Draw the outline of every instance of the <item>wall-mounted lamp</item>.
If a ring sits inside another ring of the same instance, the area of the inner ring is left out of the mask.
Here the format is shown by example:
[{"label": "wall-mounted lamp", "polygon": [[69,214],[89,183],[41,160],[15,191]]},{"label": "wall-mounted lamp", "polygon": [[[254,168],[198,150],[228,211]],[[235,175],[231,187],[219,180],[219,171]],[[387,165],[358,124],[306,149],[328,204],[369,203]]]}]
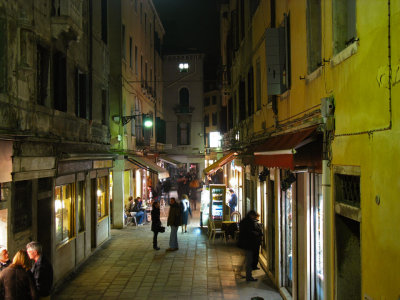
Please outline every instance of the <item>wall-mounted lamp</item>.
[{"label": "wall-mounted lamp", "polygon": [[149,128],[153,126],[153,117],[151,113],[147,114],[138,113],[133,115],[127,116],[121,116],[123,117],[117,116],[113,116],[112,119],[114,122],[119,123],[121,119],[122,120],[122,124],[123,126],[130,122],[132,119],[136,119],[136,117],[142,117],[142,123],[144,127]]}]

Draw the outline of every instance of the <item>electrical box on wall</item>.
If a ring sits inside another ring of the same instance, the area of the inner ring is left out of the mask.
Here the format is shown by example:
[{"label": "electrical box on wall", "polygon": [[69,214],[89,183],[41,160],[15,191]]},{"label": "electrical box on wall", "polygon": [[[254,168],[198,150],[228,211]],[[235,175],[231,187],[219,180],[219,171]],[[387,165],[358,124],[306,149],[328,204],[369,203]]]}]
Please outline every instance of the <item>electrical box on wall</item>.
[{"label": "electrical box on wall", "polygon": [[331,97],[327,97],[325,98],[321,98],[321,116],[325,118],[332,116],[333,116],[334,112],[334,99]]},{"label": "electrical box on wall", "polygon": [[268,95],[279,95],[283,93],[287,90],[287,84],[288,76],[286,68],[286,55],[285,32],[285,27],[280,27],[278,28],[270,28],[266,29],[265,36],[266,55],[267,73],[267,87]]}]

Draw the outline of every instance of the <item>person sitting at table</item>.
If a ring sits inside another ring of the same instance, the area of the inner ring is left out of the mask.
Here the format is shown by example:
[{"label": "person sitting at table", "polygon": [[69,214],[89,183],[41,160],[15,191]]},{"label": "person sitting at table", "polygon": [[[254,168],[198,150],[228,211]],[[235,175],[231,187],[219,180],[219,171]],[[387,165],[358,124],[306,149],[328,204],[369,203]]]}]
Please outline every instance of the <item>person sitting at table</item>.
[{"label": "person sitting at table", "polygon": [[142,202],[140,197],[138,197],[134,200],[134,204],[131,208],[130,212],[136,212],[136,215],[135,215],[137,222],[138,225],[142,225],[145,214],[144,210],[142,207]]}]

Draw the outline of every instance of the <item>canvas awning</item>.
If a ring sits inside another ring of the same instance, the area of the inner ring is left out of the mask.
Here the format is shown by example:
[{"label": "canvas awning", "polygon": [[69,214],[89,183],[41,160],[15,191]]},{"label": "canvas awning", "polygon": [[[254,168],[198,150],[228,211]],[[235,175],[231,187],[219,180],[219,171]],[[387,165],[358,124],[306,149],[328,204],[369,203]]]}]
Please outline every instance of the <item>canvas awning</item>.
[{"label": "canvas awning", "polygon": [[180,164],[182,164],[182,163],[176,160],[175,160],[168,156],[164,155],[161,156],[157,158],[162,161],[170,164],[176,167]]},{"label": "canvas awning", "polygon": [[233,152],[231,152],[215,162],[203,170],[204,174],[209,175],[207,174],[211,174],[215,172],[226,164],[232,161],[237,153]]},{"label": "canvas awning", "polygon": [[[317,140],[317,126],[313,126],[296,132],[275,136],[266,140],[266,142],[255,147],[254,152],[254,160],[255,164],[262,165],[268,167],[275,167],[294,170],[295,166],[295,155],[300,148]],[[322,151],[316,151],[316,159],[318,159]]]},{"label": "canvas awning", "polygon": [[143,169],[149,170],[151,172],[158,174],[158,178],[160,179],[164,179],[169,177],[169,172],[165,169],[159,166],[154,162],[149,159],[142,157],[134,156],[131,156],[127,157],[127,160],[133,164],[134,164]]}]

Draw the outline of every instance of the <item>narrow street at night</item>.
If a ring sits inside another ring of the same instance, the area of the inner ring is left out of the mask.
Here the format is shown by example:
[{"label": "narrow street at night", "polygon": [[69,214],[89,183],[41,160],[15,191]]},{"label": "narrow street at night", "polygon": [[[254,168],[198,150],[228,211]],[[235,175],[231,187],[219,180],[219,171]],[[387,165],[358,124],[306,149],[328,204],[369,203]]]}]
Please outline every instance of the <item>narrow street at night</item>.
[{"label": "narrow street at night", "polygon": [[[183,234],[180,227],[178,233],[179,250],[174,252],[167,252],[170,229],[159,235],[158,239],[161,250],[155,251],[152,247],[152,238],[153,234],[150,230],[150,224],[142,226],[130,226],[121,230],[112,230],[111,239],[104,244],[84,265],[63,284],[53,298],[58,300],[75,299],[203,299],[250,299],[254,297],[260,297],[266,300],[282,299],[278,292],[273,288],[268,278],[262,270],[253,271],[254,276],[259,281],[250,283],[236,274],[243,260],[240,250],[234,241],[228,240],[226,246],[220,238],[216,239],[214,244],[207,239],[206,228],[201,229],[196,225],[200,222],[198,209],[190,220],[188,232]],[[166,220],[162,218],[162,223],[166,225]]]},{"label": "narrow street at night", "polygon": [[399,177],[400,125],[400,0],[14,0],[0,0],[0,300],[132,299],[347,300],[400,300],[400,240],[395,236],[400,224]]}]

